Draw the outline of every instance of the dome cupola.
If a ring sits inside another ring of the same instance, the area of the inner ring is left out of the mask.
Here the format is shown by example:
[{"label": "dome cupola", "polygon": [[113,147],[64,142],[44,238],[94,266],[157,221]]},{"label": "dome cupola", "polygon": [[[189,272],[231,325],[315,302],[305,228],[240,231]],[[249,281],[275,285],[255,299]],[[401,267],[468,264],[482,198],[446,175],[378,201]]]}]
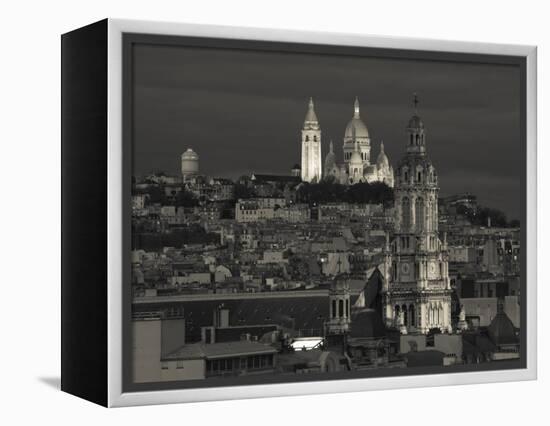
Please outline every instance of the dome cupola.
[{"label": "dome cupola", "polygon": [[380,144],[380,152],[377,158],[377,166],[380,168],[389,168],[389,162],[388,158],[385,153],[384,149],[384,145],[383,140]]},{"label": "dome cupola", "polygon": [[359,102],[357,96],[354,103],[354,114],[351,120],[349,121],[345,131],[345,139],[352,138],[352,133],[355,128],[355,137],[360,139],[369,137],[369,133],[367,128],[365,124],[361,119],[360,114],[360,107]]}]

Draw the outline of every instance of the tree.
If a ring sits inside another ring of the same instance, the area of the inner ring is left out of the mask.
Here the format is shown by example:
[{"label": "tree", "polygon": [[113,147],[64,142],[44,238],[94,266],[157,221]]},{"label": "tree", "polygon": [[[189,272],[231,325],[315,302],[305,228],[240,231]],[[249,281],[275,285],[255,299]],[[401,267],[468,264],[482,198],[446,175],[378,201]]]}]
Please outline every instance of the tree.
[{"label": "tree", "polygon": [[520,221],[518,219],[514,219],[509,222],[509,227],[515,228],[519,228],[520,226]]},{"label": "tree", "polygon": [[370,184],[365,182],[347,186],[337,183],[332,179],[326,179],[318,183],[302,183],[297,192],[297,198],[299,202],[306,203],[312,205],[321,203],[338,202],[346,202],[354,204],[383,204],[390,207],[393,203],[393,190],[384,183],[378,182]]},{"label": "tree", "polygon": [[194,194],[189,191],[183,189],[176,195],[174,203],[176,207],[195,207],[199,205],[199,202],[197,198]]},{"label": "tree", "polygon": [[239,182],[235,184],[234,189],[234,198],[237,199],[247,199],[252,198],[256,196],[254,189],[245,184]]}]

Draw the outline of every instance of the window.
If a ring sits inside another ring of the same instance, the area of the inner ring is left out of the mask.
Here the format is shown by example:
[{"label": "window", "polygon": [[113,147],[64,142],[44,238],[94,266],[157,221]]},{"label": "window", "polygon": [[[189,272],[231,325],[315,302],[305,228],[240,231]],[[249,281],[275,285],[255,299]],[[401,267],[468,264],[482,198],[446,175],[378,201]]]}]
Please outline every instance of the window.
[{"label": "window", "polygon": [[165,361],[161,362],[161,369],[166,370],[170,367],[168,367],[168,362],[163,362]]},{"label": "window", "polygon": [[306,135],[305,140],[306,142],[309,141],[309,135]]},{"label": "window", "polygon": [[176,368],[179,369],[183,369],[184,367],[184,361],[182,360],[177,360],[177,363]]},{"label": "window", "polygon": [[344,301],[341,299],[338,301],[339,315],[340,318],[344,316]]},{"label": "window", "polygon": [[424,202],[423,198],[418,198],[416,199],[415,208],[415,219],[418,232],[424,230],[425,213],[424,212]]},{"label": "window", "polygon": [[406,197],[404,197],[402,201],[402,220],[404,229],[406,230],[410,227],[411,221],[410,200]]},{"label": "window", "polygon": [[332,317],[335,318],[336,316],[336,300],[332,300]]}]

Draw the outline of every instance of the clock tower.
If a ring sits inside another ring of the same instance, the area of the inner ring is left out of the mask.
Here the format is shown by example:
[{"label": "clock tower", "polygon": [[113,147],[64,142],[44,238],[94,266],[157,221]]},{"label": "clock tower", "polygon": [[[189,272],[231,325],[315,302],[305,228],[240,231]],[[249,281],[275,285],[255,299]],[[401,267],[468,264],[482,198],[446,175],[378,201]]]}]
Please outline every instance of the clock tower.
[{"label": "clock tower", "polygon": [[402,333],[427,333],[430,329],[437,328],[444,332],[451,332],[451,292],[448,271],[448,259],[446,238],[440,239],[438,229],[438,179],[436,171],[426,153],[426,134],[424,124],[417,113],[418,100],[415,94],[414,101],[414,113],[407,126],[406,152],[397,169],[395,184],[395,230],[393,242],[387,243],[384,267],[384,316],[386,325],[399,328]]}]

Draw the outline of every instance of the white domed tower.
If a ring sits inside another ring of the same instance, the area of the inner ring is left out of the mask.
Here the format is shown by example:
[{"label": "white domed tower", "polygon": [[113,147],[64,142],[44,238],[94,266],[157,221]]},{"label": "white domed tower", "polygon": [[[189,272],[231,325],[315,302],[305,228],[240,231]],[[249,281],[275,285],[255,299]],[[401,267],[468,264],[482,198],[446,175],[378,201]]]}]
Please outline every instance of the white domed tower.
[{"label": "white domed tower", "polygon": [[310,98],[307,111],[302,130],[302,134],[301,177],[303,181],[310,182],[320,182],[322,175],[321,138],[321,130],[314,108],[313,98]]},{"label": "white domed tower", "polygon": [[451,291],[448,270],[448,258],[446,242],[439,239],[438,226],[438,181],[436,171],[426,153],[425,127],[416,110],[418,101],[415,94],[414,103],[415,111],[407,126],[406,152],[398,166],[395,178],[395,233],[390,252],[386,253],[386,264],[391,265],[389,274],[385,277],[384,308],[385,321],[388,326],[401,326],[402,332],[413,332],[426,333],[433,328],[438,328],[444,332],[451,331]]},{"label": "white domed tower", "polygon": [[365,124],[360,117],[360,108],[357,96],[354,103],[354,114],[347,126],[345,131],[343,149],[345,163],[348,165],[356,148],[355,145],[357,141],[359,148],[359,152],[365,168],[370,164],[370,139],[368,130]]},{"label": "white domed tower", "polygon": [[199,172],[199,157],[197,153],[193,149],[189,148],[181,155],[181,169],[183,180],[186,181],[191,179],[197,176]]}]

